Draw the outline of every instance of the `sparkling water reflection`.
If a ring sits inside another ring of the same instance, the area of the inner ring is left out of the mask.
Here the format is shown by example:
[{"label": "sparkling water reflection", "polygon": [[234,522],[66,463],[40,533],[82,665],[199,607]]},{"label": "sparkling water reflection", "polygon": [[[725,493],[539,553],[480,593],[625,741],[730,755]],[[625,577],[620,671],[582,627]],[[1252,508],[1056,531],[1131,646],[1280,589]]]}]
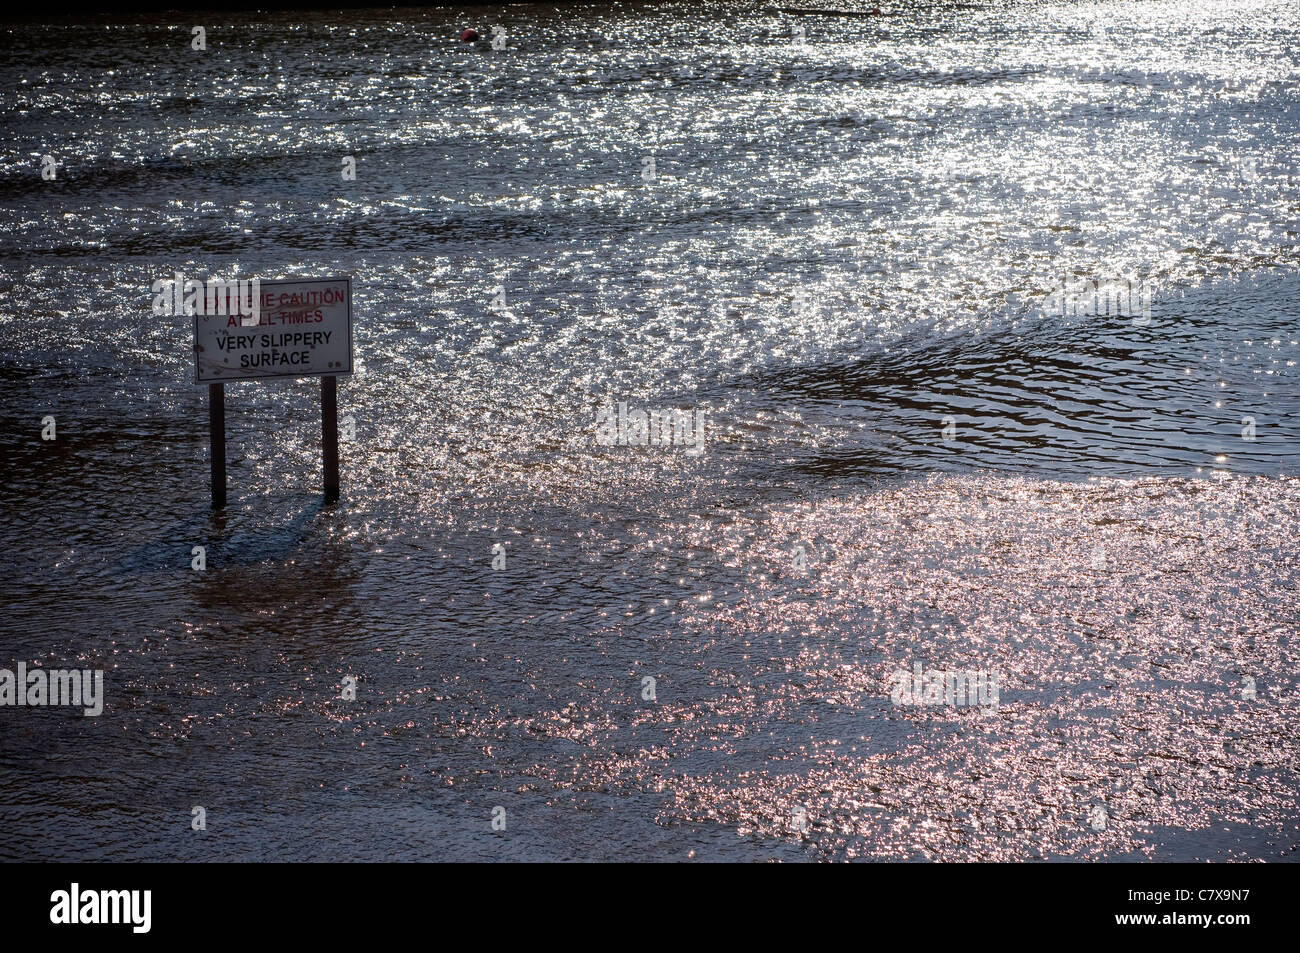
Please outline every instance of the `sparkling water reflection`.
[{"label": "sparkling water reflection", "polygon": [[[803,45],[784,18],[748,6],[513,8],[508,52],[455,44],[464,15],[438,9],[225,17],[198,55],[183,29],[151,16],[0,30],[1,123],[11,147],[0,158],[0,533],[5,654],[0,661],[106,667],[109,704],[99,720],[56,710],[0,710],[0,817],[64,858],[309,859],[1293,859],[1297,848],[1297,452],[1296,93],[1300,10],[1281,0],[1251,2],[926,5],[877,20],[806,18]],[[150,315],[149,283],[177,270],[193,275],[354,275],[358,373],[339,387],[358,439],[343,446],[344,503],[321,506],[315,382],[229,386],[230,508],[208,511],[204,392],[192,385],[189,324]],[[707,411],[706,452],[596,446],[592,421],[605,401]],[[999,709],[891,706],[889,673],[914,665],[999,672]],[[1157,281],[1152,320],[1044,315],[1040,302],[1067,278]],[[209,833],[189,831],[191,806],[207,807]],[[50,183],[36,169],[45,153],[64,163]],[[192,546],[207,546],[207,572],[188,569]],[[58,418],[58,440],[38,439],[43,415]],[[507,808],[508,833],[490,830],[493,806]],[[342,156],[358,158],[356,182],[340,179]]]}]

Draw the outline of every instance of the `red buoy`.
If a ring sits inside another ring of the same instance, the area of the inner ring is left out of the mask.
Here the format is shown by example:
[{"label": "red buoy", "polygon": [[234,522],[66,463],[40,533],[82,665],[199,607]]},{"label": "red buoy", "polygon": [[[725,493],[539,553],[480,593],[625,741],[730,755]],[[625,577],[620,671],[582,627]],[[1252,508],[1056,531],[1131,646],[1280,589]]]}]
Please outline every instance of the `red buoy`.
[{"label": "red buoy", "polygon": [[471,28],[467,28],[460,34],[459,39],[463,42],[467,43],[476,41],[479,37],[479,33],[475,30]]}]

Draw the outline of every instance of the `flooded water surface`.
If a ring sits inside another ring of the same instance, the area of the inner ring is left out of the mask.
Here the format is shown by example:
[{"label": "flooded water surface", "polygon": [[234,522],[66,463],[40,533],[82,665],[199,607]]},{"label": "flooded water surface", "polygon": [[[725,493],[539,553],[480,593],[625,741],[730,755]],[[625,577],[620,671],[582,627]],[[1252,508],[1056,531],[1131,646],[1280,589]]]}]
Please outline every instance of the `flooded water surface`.
[{"label": "flooded water surface", "polygon": [[[104,670],[104,709],[0,706],[0,807],[6,860],[1295,860],[1300,849],[1300,474],[1300,254],[1300,7],[1286,0],[900,4],[883,18],[792,16],[750,4],[597,4],[208,15],[204,51],[184,26],[155,13],[0,30],[0,668]],[[229,507],[209,508],[207,388],[194,385],[193,319],[153,314],[151,284],[178,272],[192,278],[352,276],[356,373],[340,379],[342,501],[322,503],[320,386],[314,378],[226,386]],[[637,420],[690,420],[689,442],[637,445]]]}]

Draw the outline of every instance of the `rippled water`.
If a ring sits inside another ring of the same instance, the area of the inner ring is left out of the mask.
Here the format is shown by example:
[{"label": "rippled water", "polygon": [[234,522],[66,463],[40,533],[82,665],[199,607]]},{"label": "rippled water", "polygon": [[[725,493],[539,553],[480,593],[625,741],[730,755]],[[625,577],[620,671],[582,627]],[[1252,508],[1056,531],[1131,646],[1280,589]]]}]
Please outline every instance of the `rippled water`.
[{"label": "rippled water", "polygon": [[[1297,395],[1300,7],[1283,0],[1128,3],[914,3],[884,18],[784,17],[753,5],[594,5],[211,16],[206,52],[191,50],[189,28],[158,15],[0,28],[0,571],[2,666],[105,667],[108,707],[97,720],[65,710],[0,709],[0,818],[64,859],[1295,859],[1300,840],[1296,751],[1300,405]],[[149,285],[177,270],[191,277],[353,275],[358,373],[340,384],[340,414],[355,418],[338,507],[322,507],[315,381],[228,385],[230,508],[207,508],[206,390],[193,386],[190,322],[151,315]],[[612,402],[706,411],[706,450],[598,446],[596,411]],[[998,707],[891,705],[890,675],[914,667],[997,672]],[[1045,312],[1042,300],[1067,279],[1156,286],[1151,320]],[[506,25],[508,50],[454,43],[459,29]],[[62,162],[54,182],[40,178],[42,155]],[[207,571],[189,569],[194,545],[207,547]],[[207,808],[207,831],[190,831],[193,806]],[[44,415],[57,418],[57,440],[39,439]],[[358,159],[355,183],[339,176],[344,155]],[[31,856],[9,838],[0,857]]]}]

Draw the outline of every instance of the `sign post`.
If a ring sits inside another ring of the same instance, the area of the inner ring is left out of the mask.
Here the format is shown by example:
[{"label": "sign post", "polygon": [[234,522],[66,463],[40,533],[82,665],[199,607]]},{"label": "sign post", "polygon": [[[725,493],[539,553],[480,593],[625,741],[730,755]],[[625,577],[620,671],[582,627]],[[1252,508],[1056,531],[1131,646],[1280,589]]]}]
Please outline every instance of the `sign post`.
[{"label": "sign post", "polygon": [[226,313],[218,297],[213,313],[195,313],[196,382],[209,384],[212,497],[213,508],[226,506],[224,383],[228,382],[321,376],[322,439],[325,500],[331,503],[339,499],[339,473],[337,411],[337,375],[353,373],[352,309],[351,278],[346,276],[321,279],[289,279],[258,282],[258,298],[253,314]]},{"label": "sign post", "polygon": [[225,442],[224,414],[224,384],[217,382],[209,383],[209,409],[212,507],[215,509],[226,506]]},{"label": "sign post", "polygon": [[337,378],[333,375],[326,375],[321,378],[321,389],[323,444],[324,492],[326,503],[338,502],[339,494],[338,430],[337,425]]}]

